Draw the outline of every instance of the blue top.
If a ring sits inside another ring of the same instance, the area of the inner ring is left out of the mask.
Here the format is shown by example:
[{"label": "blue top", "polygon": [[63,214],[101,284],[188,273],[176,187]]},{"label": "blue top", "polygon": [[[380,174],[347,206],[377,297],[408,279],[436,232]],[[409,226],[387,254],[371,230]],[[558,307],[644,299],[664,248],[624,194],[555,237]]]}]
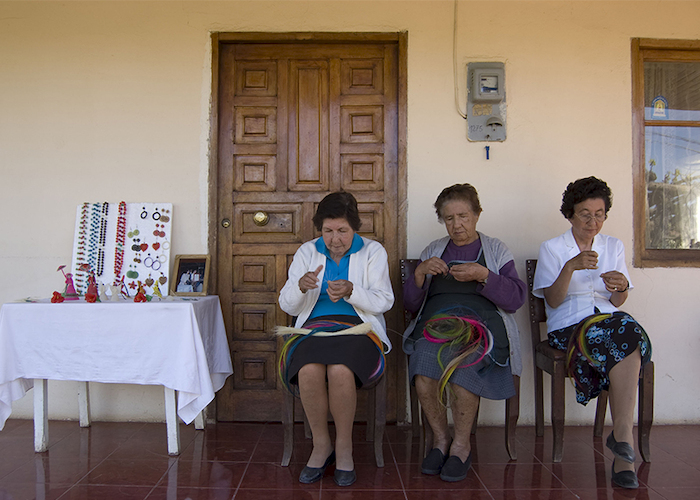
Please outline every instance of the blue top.
[{"label": "blue top", "polygon": [[356,232],[353,237],[353,241],[350,248],[341,259],[339,265],[332,259],[322,237],[317,239],[315,244],[318,251],[326,256],[326,263],[322,279],[320,295],[309,317],[312,318],[331,315],[344,315],[357,316],[353,306],[344,300],[340,300],[334,303],[330,299],[327,293],[328,285],[328,281],[342,280],[348,280],[349,259],[350,255],[360,250],[365,245],[362,239]]}]

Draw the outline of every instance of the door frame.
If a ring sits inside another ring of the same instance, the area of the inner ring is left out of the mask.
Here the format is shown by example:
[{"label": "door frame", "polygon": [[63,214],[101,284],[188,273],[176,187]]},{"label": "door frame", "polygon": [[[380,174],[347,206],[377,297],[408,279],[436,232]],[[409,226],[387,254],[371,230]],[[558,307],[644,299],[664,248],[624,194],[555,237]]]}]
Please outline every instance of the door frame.
[{"label": "door frame", "polygon": [[[399,254],[394,262],[389,262],[396,299],[395,304],[390,313],[396,318],[397,325],[401,326],[403,321],[403,300],[399,264],[399,259],[406,258],[407,246],[407,56],[408,32],[369,32],[365,33],[325,32],[291,32],[279,33],[257,32],[215,32],[211,34],[212,72],[209,129],[208,208],[208,245],[213,270],[217,268],[217,238],[219,221],[217,192],[219,175],[218,150],[219,118],[218,114],[219,86],[219,50],[222,44],[231,43],[278,43],[282,42],[307,43],[360,43],[395,42],[398,48],[397,116],[397,188],[398,192],[397,215],[397,246]],[[403,424],[408,422],[408,386],[399,382],[406,379],[407,369],[406,356],[401,355],[398,364],[396,395],[396,409],[397,423]],[[217,273],[210,273],[210,289],[218,293]],[[401,352],[402,347],[400,342],[394,342],[394,348]]]}]

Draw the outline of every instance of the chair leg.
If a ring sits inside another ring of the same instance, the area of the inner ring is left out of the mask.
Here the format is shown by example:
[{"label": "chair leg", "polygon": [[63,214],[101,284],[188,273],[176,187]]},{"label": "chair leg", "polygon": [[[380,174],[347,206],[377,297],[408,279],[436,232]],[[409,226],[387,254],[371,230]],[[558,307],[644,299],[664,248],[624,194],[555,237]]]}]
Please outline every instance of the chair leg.
[{"label": "chair leg", "polygon": [[506,400],[506,417],[505,434],[506,448],[511,460],[517,460],[517,451],[515,445],[515,435],[517,423],[519,416],[520,384],[520,377],[515,375],[513,377],[515,392],[514,396]]},{"label": "chair leg", "polygon": [[373,390],[374,394],[374,407],[375,411],[374,418],[375,418],[373,432],[375,459],[378,468],[384,467],[383,446],[383,439],[386,422],[386,376],[383,376]]},{"label": "chair leg", "polygon": [[285,390],[284,393],[284,405],[282,415],[284,438],[284,448],[281,466],[285,467],[289,465],[293,449],[294,441],[293,431],[294,421],[294,396]]},{"label": "chair leg", "polygon": [[544,435],[544,392],[543,387],[544,383],[543,378],[543,371],[535,365],[534,383],[535,381],[535,406],[536,428],[536,436],[541,437]]},{"label": "chair leg", "polygon": [[594,437],[601,437],[603,432],[608,401],[608,391],[602,391],[597,399],[597,403],[595,419],[594,424]]},{"label": "chair leg", "polygon": [[373,441],[374,439],[375,426],[376,414],[377,407],[376,406],[377,400],[376,402],[377,385],[382,382],[378,382],[375,386],[369,389],[367,396],[367,416],[366,441]]},{"label": "chair leg", "polygon": [[638,421],[638,446],[642,457],[645,462],[651,462],[650,445],[649,441],[651,428],[653,420],[654,392],[654,363],[650,361],[642,368],[642,377],[639,382]]},{"label": "chair leg", "polygon": [[477,403],[477,410],[476,410],[472,424],[471,431],[471,435],[475,435],[476,433],[478,422],[480,403],[481,399],[479,397],[479,401]]},{"label": "chair leg", "polygon": [[552,391],[551,413],[553,434],[553,462],[557,463],[562,461],[565,409],[565,368],[563,363],[555,363],[551,381]]}]

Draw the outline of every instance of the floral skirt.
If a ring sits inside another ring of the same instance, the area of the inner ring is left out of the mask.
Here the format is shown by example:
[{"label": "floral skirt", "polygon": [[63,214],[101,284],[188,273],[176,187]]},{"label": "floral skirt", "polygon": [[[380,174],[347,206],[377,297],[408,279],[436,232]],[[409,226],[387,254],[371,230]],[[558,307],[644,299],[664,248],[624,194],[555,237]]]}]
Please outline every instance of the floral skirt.
[{"label": "floral skirt", "polygon": [[585,405],[603,391],[609,389],[609,373],[612,368],[639,347],[643,365],[650,360],[652,349],[650,341],[644,329],[627,313],[619,311],[609,314],[596,313],[585,318],[579,323],[548,333],[549,344],[558,349],[567,351],[567,366],[569,375],[574,383],[578,402]]}]

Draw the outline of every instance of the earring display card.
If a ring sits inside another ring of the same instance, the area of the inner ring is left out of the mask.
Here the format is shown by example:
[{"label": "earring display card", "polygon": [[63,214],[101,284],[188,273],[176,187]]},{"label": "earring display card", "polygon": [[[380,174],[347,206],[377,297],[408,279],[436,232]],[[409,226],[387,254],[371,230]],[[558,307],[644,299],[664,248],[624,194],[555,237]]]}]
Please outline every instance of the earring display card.
[{"label": "earring display card", "polygon": [[148,295],[167,295],[169,286],[170,250],[173,207],[171,203],[84,203],[78,206],[74,239],[71,270],[77,292],[83,296],[87,290],[87,264],[94,273],[98,285],[118,285],[126,295],[135,296],[140,283]]}]

